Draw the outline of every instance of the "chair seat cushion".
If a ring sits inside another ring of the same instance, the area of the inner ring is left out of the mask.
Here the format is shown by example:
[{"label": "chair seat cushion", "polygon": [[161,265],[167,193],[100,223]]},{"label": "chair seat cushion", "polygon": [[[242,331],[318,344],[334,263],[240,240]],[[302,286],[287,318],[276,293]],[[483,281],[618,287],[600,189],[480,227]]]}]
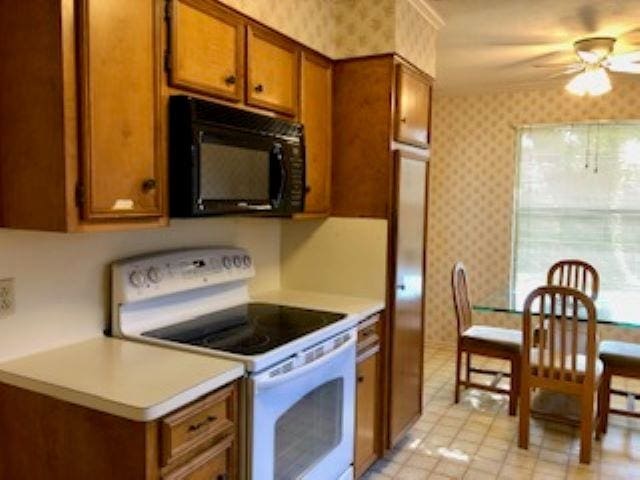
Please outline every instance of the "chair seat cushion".
[{"label": "chair seat cushion", "polygon": [[640,345],[632,343],[617,341],[607,340],[601,342],[599,346],[599,355],[604,364],[617,367],[634,368],[640,369]]},{"label": "chair seat cushion", "polygon": [[462,334],[462,343],[468,345],[473,345],[484,346],[488,348],[496,348],[507,351],[516,352],[520,350],[522,342],[522,332],[518,330],[489,326],[473,325]]},{"label": "chair seat cushion", "polygon": [[[576,357],[576,375],[579,382],[583,381],[586,371],[587,357],[583,354],[578,354]],[[530,355],[530,362],[532,373],[537,375],[539,351],[537,348],[532,348]],[[571,380],[572,359],[571,355],[565,355],[565,380]],[[595,363],[595,381],[597,382],[603,373],[604,367],[603,362],[599,359],[596,358]],[[560,366],[559,358],[556,358],[554,365],[557,370]],[[545,364],[549,361],[545,358]]]}]

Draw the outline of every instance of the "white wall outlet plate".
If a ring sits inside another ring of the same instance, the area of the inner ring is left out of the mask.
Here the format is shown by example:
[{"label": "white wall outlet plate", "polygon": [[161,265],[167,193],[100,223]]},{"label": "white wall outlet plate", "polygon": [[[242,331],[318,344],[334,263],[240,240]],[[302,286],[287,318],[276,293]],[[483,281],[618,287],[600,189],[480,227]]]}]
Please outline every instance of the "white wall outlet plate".
[{"label": "white wall outlet plate", "polygon": [[0,279],[0,318],[4,318],[13,314],[15,310],[15,303],[14,280],[13,278],[6,278],[4,279]]}]

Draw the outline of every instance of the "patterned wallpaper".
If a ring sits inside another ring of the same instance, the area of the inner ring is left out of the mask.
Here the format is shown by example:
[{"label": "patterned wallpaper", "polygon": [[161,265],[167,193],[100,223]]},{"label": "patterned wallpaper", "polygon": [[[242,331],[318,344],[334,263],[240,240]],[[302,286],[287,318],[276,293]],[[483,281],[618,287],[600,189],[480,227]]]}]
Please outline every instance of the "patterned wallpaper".
[{"label": "patterned wallpaper", "polygon": [[431,75],[435,77],[435,44],[436,30],[416,9],[409,0],[220,0],[224,3],[322,53],[333,58],[341,58],[391,52],[397,52]]},{"label": "patterned wallpaper", "polygon": [[333,54],[334,58],[342,58],[390,52],[394,51],[395,39],[395,6],[396,0],[333,0],[334,14],[334,49]]},{"label": "patterned wallpaper", "polygon": [[334,50],[333,2],[328,0],[221,0],[222,2],[271,27],[324,54],[331,56]]},{"label": "patterned wallpaper", "polygon": [[418,14],[414,6],[407,0],[397,0],[396,4],[395,35],[395,51],[408,59],[422,70],[428,73],[434,78],[436,75],[436,43],[437,29]]},{"label": "patterned wallpaper", "polygon": [[[515,91],[461,95],[436,94],[434,100],[433,156],[431,162],[428,244],[427,314],[427,342],[455,342],[455,320],[451,299],[450,270],[455,260],[461,259],[469,270],[471,298],[481,298],[505,288],[508,283],[511,265],[511,219],[513,211],[513,192],[515,169],[515,131],[513,125],[608,119],[640,119],[640,81],[615,85],[610,94],[594,98],[578,98],[565,93],[561,85],[551,85],[539,90]],[[481,322],[519,327],[519,319],[507,316],[482,314]],[[634,335],[640,342],[640,328],[630,332],[610,327],[601,327],[601,336]]]}]

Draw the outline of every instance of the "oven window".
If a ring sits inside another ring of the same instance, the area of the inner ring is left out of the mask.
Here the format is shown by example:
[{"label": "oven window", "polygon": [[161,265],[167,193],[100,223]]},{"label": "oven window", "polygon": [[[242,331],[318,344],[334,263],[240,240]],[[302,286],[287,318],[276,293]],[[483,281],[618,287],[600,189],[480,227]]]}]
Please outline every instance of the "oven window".
[{"label": "oven window", "polygon": [[290,408],[277,420],[275,432],[275,480],[292,480],[298,478],[312,467],[338,446],[342,439],[343,391],[343,379],[335,379],[320,386],[306,395]]},{"label": "oven window", "polygon": [[200,143],[200,197],[205,200],[269,200],[269,170],[270,160],[268,151],[214,143]]}]

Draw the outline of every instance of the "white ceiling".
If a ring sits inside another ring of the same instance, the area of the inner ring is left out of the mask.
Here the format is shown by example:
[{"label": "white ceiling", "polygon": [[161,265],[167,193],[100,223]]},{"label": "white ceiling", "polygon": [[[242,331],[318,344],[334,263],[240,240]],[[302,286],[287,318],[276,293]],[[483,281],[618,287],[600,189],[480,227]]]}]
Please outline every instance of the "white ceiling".
[{"label": "white ceiling", "polygon": [[[640,50],[640,0],[431,0],[431,4],[443,18],[445,22],[438,35],[437,66],[437,88],[443,90],[468,90],[524,87],[550,81],[549,76],[561,70],[533,67],[542,63],[575,61],[572,43],[582,37],[599,35],[619,38],[613,53],[620,53],[633,50]],[[640,82],[640,74],[633,77]]]}]

